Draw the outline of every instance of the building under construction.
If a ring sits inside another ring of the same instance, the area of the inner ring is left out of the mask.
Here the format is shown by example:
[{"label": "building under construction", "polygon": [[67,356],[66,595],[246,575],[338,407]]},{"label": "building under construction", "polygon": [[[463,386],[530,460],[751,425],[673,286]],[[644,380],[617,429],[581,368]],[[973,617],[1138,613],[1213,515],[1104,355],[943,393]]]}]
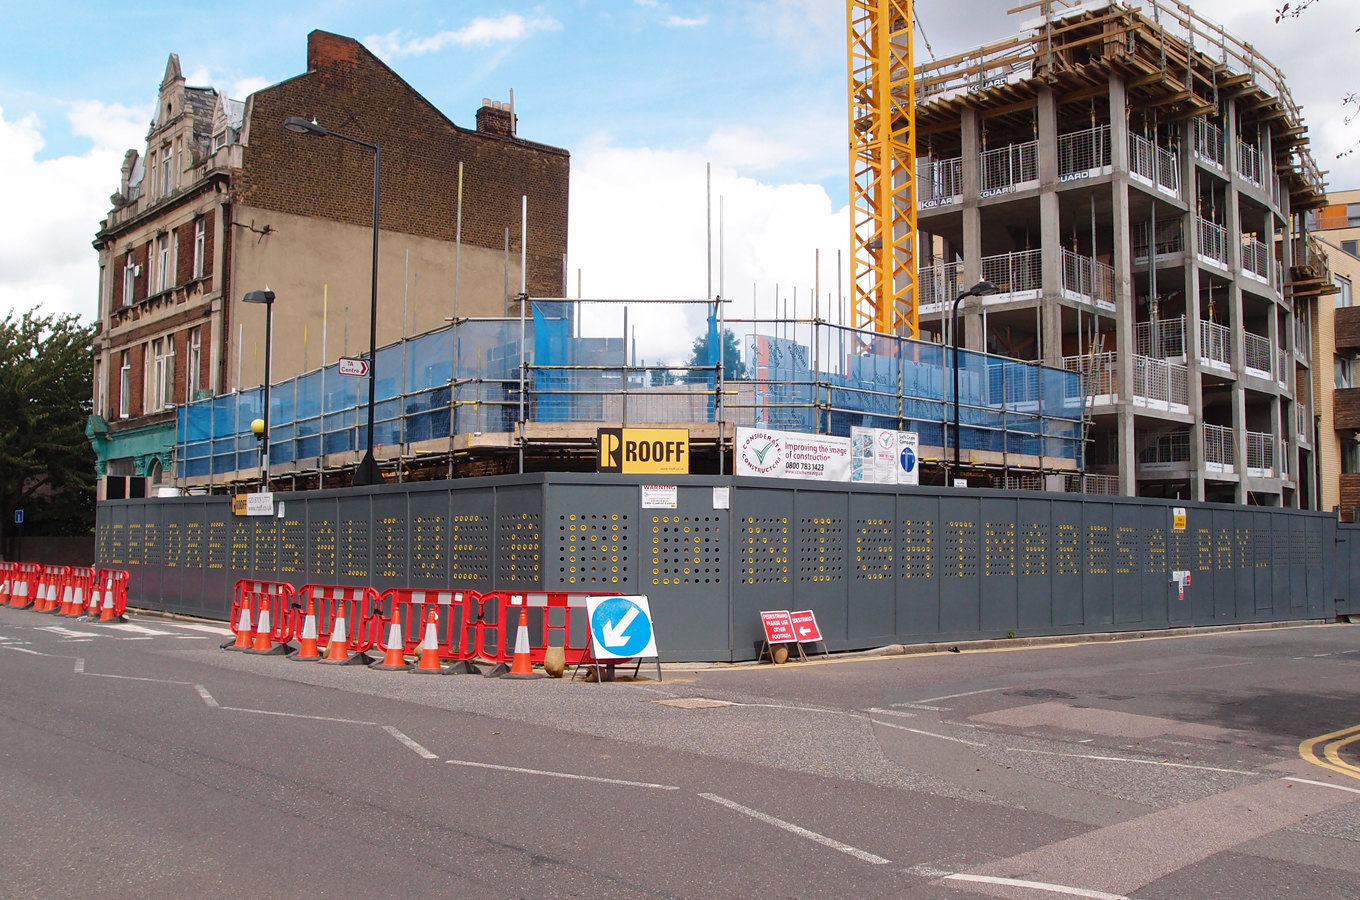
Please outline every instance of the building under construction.
[{"label": "building under construction", "polygon": [[1181,2],[1153,1],[1109,4],[1033,4],[1015,37],[915,67],[916,189],[919,234],[918,309],[922,337],[948,343],[952,302],[966,287],[984,279],[998,286],[994,294],[965,301],[959,309],[959,346],[1045,364],[1082,375],[1088,415],[1082,468],[1109,477],[1117,494],[1317,508],[1312,407],[1310,326],[1318,296],[1333,291],[1324,256],[1304,228],[1306,213],[1325,205],[1323,180],[1307,149],[1307,129],[1278,68]]}]

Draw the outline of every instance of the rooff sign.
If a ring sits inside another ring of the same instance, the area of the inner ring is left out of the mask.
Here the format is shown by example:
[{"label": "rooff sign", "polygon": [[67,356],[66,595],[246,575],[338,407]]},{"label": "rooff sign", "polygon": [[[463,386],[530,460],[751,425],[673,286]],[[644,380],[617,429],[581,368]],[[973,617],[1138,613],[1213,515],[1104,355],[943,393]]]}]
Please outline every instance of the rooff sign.
[{"label": "rooff sign", "polygon": [[630,474],[687,474],[689,470],[689,445],[687,429],[600,428],[598,432],[599,455],[598,468],[599,472]]}]

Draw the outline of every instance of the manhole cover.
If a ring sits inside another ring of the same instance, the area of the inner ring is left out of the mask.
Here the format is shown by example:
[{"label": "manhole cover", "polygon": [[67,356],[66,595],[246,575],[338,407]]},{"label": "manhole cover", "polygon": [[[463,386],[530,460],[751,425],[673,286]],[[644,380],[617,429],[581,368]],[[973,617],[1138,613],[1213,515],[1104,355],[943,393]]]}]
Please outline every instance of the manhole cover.
[{"label": "manhole cover", "polygon": [[1051,689],[1028,689],[1024,690],[1010,691],[1004,693],[1005,696],[1016,696],[1037,699],[1054,699],[1069,700],[1076,699],[1075,695],[1062,691]]},{"label": "manhole cover", "polygon": [[684,709],[695,709],[725,707],[736,705],[731,702],[701,697],[689,697],[685,698],[674,698],[655,701],[659,704]]}]

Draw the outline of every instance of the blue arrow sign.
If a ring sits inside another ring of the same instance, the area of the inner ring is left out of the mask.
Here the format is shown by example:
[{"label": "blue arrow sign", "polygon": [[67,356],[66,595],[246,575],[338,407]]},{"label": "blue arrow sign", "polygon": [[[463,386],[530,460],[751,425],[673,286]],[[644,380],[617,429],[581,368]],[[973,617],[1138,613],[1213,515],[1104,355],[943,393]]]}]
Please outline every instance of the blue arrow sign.
[{"label": "blue arrow sign", "polygon": [[643,596],[587,597],[588,616],[592,635],[592,654],[598,659],[653,658],[657,656],[654,633],[647,598]]}]

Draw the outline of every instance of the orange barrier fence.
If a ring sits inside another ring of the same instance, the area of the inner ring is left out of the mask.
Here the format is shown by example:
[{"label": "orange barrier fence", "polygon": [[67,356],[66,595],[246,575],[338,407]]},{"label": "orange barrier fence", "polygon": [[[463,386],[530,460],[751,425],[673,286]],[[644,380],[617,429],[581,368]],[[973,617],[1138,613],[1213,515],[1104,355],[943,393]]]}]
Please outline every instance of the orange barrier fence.
[{"label": "orange barrier fence", "polygon": [[273,646],[286,644],[293,637],[295,620],[294,612],[295,588],[289,583],[241,579],[236,582],[230,624],[236,639],[228,645],[231,649],[270,652]]},{"label": "orange barrier fence", "polygon": [[303,618],[308,600],[314,602],[317,621],[317,646],[324,651],[329,649],[332,635],[336,634],[337,626],[343,620],[345,648],[351,653],[363,653],[373,648],[376,635],[376,614],[379,598],[377,589],[323,584],[307,584],[298,589],[294,606],[294,633],[301,634]]}]

